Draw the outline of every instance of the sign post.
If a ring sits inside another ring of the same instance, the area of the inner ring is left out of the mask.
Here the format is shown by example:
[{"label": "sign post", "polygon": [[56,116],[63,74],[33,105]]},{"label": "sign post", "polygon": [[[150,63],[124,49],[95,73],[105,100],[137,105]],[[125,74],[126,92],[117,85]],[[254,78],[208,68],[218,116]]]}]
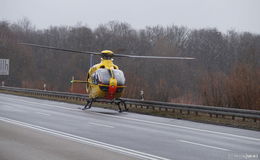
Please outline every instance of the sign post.
[{"label": "sign post", "polygon": [[140,96],[142,101],[144,100],[144,91],[142,89],[140,92]]},{"label": "sign post", "polygon": [[5,78],[4,76],[8,76],[9,74],[9,59],[0,59],[0,74],[1,86],[4,87],[5,85],[5,80],[4,82]]},{"label": "sign post", "polygon": [[9,59],[0,59],[0,75],[9,75]]}]

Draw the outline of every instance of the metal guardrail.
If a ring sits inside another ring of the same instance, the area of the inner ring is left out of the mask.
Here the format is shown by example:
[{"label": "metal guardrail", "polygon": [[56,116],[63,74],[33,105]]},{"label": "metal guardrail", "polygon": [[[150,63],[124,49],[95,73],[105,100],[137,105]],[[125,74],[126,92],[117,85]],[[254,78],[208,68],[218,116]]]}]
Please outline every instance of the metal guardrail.
[{"label": "metal guardrail", "polygon": [[[189,114],[193,111],[197,116],[199,112],[200,113],[206,113],[210,115],[211,116],[215,114],[217,118],[219,115],[226,116],[232,116],[232,119],[235,119],[235,117],[242,117],[243,119],[247,118],[254,119],[254,123],[260,120],[260,111],[254,110],[250,110],[231,108],[222,107],[206,106],[199,105],[181,104],[164,102],[154,101],[150,101],[134,99],[122,98],[125,102],[125,103],[131,107],[133,107],[133,106],[137,108],[138,106],[142,108],[151,109],[155,110],[156,109],[168,111],[171,110],[173,111],[178,110],[182,114],[184,110],[185,111]],[[33,95],[44,96],[54,97],[68,99],[72,99],[81,101],[85,101],[88,99],[88,95],[84,94],[70,93],[66,92],[48,91],[33,89],[22,88],[10,87],[5,87],[1,86],[0,89],[1,90],[9,91],[14,92],[20,92]]]}]

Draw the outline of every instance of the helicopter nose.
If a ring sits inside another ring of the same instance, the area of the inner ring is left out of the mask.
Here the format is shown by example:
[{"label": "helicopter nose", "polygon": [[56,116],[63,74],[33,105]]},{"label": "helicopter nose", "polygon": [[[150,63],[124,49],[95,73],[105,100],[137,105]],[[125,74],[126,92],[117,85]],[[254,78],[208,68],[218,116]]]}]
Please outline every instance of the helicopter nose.
[{"label": "helicopter nose", "polygon": [[111,99],[115,98],[115,96],[117,89],[117,80],[115,78],[111,78],[110,81],[108,91],[108,98]]},{"label": "helicopter nose", "polygon": [[108,97],[109,99],[113,99],[116,93],[117,87],[113,85],[111,85],[110,87],[109,85],[108,93]]}]

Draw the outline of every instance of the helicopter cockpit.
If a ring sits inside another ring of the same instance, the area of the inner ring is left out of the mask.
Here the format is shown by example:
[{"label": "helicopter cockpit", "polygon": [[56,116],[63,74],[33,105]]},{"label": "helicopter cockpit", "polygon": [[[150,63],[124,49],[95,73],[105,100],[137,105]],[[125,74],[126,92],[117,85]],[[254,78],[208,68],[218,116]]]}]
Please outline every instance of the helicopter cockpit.
[{"label": "helicopter cockpit", "polygon": [[[124,75],[122,71],[118,69],[113,69],[111,70],[103,68],[101,68],[97,70],[92,76],[92,80],[93,84],[100,84],[109,85],[110,81],[111,78],[114,77],[117,81],[117,86],[121,86],[125,85],[125,79]],[[112,76],[113,74],[114,76]]]}]

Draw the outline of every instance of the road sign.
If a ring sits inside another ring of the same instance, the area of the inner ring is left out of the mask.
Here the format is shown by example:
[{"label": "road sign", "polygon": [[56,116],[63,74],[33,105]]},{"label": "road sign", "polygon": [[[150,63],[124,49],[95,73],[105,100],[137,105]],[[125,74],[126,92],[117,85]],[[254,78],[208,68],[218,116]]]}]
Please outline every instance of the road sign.
[{"label": "road sign", "polygon": [[9,75],[9,59],[0,59],[0,75]]}]

